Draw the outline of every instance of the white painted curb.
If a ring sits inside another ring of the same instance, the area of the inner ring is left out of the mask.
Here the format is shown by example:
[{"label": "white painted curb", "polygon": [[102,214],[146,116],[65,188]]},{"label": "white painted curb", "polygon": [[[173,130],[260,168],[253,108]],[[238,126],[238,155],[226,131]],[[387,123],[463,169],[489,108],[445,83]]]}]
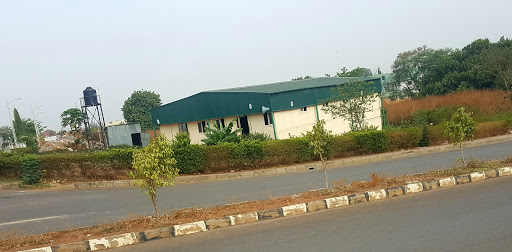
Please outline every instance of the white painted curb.
[{"label": "white painted curb", "polygon": [[178,236],[190,234],[199,232],[203,232],[207,231],[205,222],[203,221],[199,221],[197,222],[189,223],[178,225],[174,225],[174,232],[175,236]]}]

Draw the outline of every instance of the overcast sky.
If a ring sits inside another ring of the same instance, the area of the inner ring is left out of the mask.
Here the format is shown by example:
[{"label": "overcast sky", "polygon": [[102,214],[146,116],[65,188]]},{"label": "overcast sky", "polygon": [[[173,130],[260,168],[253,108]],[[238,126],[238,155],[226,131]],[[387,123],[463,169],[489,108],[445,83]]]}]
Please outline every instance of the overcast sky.
[{"label": "overcast sky", "polygon": [[322,76],[326,73],[334,74],[340,65],[350,69],[360,66],[375,70],[379,67],[387,73],[398,53],[423,45],[435,48],[447,47],[460,48],[478,38],[488,38],[496,42],[501,36],[512,37],[512,1],[448,1],[275,1],[130,1],[126,0],[112,1],[44,1],[0,0],[0,126],[9,124],[5,100],[22,99],[11,103],[11,108],[15,106],[23,117],[31,117],[31,106],[44,105],[35,112],[44,112],[36,117],[51,129],[60,130],[60,113],[69,108],[77,106],[83,90],[88,86],[96,88],[101,95],[106,121],[123,120],[121,106],[133,91],[143,89],[158,92],[164,104],[207,90],[283,81],[305,75]]}]

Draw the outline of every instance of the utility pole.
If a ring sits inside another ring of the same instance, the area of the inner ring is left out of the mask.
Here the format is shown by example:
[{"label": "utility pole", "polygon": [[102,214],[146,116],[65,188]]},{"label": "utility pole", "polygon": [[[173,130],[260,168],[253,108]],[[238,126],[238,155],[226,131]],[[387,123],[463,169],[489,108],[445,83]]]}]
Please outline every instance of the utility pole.
[{"label": "utility pole", "polygon": [[38,124],[35,118],[35,116],[39,114],[43,113],[45,112],[41,112],[37,114],[34,113],[34,110],[43,106],[44,105],[39,105],[34,108],[33,109],[31,104],[31,108],[32,118],[34,124],[36,136],[36,139],[39,146],[40,142],[40,134]]},{"label": "utility pole", "polygon": [[14,148],[17,148],[18,144],[16,135],[15,131],[14,122],[11,117],[11,113],[10,109],[9,104],[13,102],[21,99],[22,98],[17,98],[9,102],[6,96],[6,105],[8,112],[10,122],[11,121],[13,137],[14,141]]}]

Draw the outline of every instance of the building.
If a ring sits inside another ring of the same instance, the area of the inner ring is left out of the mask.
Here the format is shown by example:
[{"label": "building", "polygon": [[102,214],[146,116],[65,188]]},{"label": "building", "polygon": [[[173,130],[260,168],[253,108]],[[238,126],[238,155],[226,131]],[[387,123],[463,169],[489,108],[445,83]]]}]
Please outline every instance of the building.
[{"label": "building", "polygon": [[[153,125],[160,125],[160,133],[164,134],[171,140],[177,133],[188,133],[192,143],[200,144],[205,137],[204,127],[208,126],[213,127],[213,123],[223,127],[234,120],[234,129],[241,128],[243,134],[254,132],[263,133],[275,139],[285,139],[291,136],[297,136],[311,129],[316,122],[322,119],[326,121],[326,129],[330,130],[335,134],[340,134],[350,130],[350,123],[342,118],[333,119],[330,114],[325,113],[321,109],[324,105],[322,101],[332,96],[331,89],[348,82],[356,80],[362,80],[368,82],[373,82],[377,92],[381,93],[381,77],[350,78],[346,77],[324,77],[304,80],[283,82],[202,92],[183,99],[166,104],[151,110]],[[381,112],[382,104],[379,98],[372,105],[373,111],[367,114],[368,124],[381,128],[382,123]]]},{"label": "building", "polygon": [[148,145],[149,141],[149,133],[141,132],[140,124],[125,124],[123,125],[114,125],[106,127],[107,134],[108,138],[108,147],[123,145],[136,146],[144,147]]}]

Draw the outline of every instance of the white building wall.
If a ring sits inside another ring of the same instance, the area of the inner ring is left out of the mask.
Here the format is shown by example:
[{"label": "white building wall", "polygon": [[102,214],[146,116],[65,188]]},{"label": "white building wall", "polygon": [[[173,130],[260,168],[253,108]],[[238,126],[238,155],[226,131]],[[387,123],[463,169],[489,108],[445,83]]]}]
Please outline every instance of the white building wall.
[{"label": "white building wall", "polygon": [[[332,134],[342,134],[347,132],[351,130],[351,124],[350,120],[346,120],[343,118],[339,117],[335,119],[332,118],[331,114],[326,113],[321,109],[325,106],[321,105],[318,105],[319,117],[320,120],[326,120],[325,129],[332,131]],[[366,120],[369,126],[376,126],[379,131],[382,127],[381,108],[381,99],[377,98],[375,102],[372,105],[372,111],[366,113]]]},{"label": "white building wall", "polygon": [[248,117],[249,129],[251,133],[262,133],[267,135],[271,138],[274,138],[274,133],[273,124],[265,125],[264,116],[264,114],[255,114],[251,115],[248,115]]},{"label": "white building wall", "polygon": [[160,134],[165,134],[166,137],[170,140],[174,139],[175,135],[177,134],[179,130],[178,128],[178,124],[164,124],[160,125]]},{"label": "white building wall", "polygon": [[274,112],[274,117],[276,129],[277,139],[288,139],[290,135],[293,136],[299,136],[307,131],[310,131],[317,120],[316,111],[316,106],[308,106],[306,111],[301,111],[301,108],[294,109]]}]

